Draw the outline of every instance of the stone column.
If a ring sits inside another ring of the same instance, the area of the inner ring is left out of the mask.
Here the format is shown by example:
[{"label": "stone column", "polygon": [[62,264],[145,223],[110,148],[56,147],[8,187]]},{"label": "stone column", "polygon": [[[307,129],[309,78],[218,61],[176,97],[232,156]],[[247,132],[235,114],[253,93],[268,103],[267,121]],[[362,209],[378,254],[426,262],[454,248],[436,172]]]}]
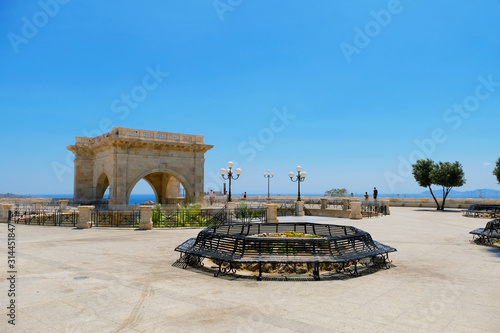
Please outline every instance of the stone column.
[{"label": "stone column", "polygon": [[226,210],[234,210],[235,208],[235,202],[226,202],[225,205]]},{"label": "stone column", "polygon": [[278,223],[279,221],[277,218],[277,209],[278,205],[276,204],[265,204],[264,207],[266,208],[267,220],[268,223]]},{"label": "stone column", "polygon": [[361,202],[356,201],[350,203],[351,207],[351,212],[349,216],[350,219],[362,219],[361,208]]},{"label": "stone column", "polygon": [[76,227],[76,228],[81,229],[91,228],[91,224],[92,224],[91,220],[91,216],[92,210],[96,207],[92,206],[78,206],[79,215],[78,220]]},{"label": "stone column", "polygon": [[390,215],[390,209],[389,200],[384,200],[380,203],[383,205],[385,205],[386,209],[387,216],[388,215]]},{"label": "stone column", "polygon": [[37,211],[41,210],[43,201],[43,199],[35,199],[34,202],[34,210]]},{"label": "stone column", "polygon": [[233,202],[227,202],[225,203],[226,215],[227,219],[229,222],[233,221],[233,216],[235,208],[235,203]]},{"label": "stone column", "polygon": [[152,215],[152,210],[153,206],[147,205],[141,205],[140,208],[141,214],[141,218],[139,226],[140,231],[141,230],[152,230],[153,228]]},{"label": "stone column", "polygon": [[8,222],[9,212],[12,209],[13,205],[11,204],[2,204],[1,207],[1,216],[0,221],[3,222]]},{"label": "stone column", "polygon": [[326,209],[327,207],[327,198],[323,198],[319,199],[321,200],[321,209]]},{"label": "stone column", "polygon": [[67,209],[67,207],[69,200],[63,199],[64,200],[59,200],[59,207],[60,211],[63,211]]},{"label": "stone column", "polygon": [[343,204],[343,210],[348,210],[350,206],[350,200],[348,198],[344,198],[343,200],[342,198]]},{"label": "stone column", "polygon": [[304,205],[303,201],[296,201],[295,205],[296,215],[297,216],[303,216],[305,215],[304,210]]}]

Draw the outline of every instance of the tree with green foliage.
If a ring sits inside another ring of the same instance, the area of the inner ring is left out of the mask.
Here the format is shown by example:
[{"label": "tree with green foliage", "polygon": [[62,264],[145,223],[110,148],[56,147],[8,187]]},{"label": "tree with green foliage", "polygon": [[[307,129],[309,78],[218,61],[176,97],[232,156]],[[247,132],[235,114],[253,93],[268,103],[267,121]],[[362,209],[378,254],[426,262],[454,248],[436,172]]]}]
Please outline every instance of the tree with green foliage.
[{"label": "tree with green foliage", "polygon": [[497,181],[500,185],[500,157],[496,162],[496,166],[494,170],[493,171],[493,175],[495,175],[497,179]]},{"label": "tree with green foliage", "polygon": [[444,210],[445,205],[445,201],[448,195],[453,187],[459,187],[463,186],[466,182],[462,166],[458,161],[453,163],[447,162],[439,162],[436,166],[431,172],[430,176],[432,180],[433,184],[437,185],[442,186],[443,199],[442,201],[441,210]]},{"label": "tree with green foliage", "polygon": [[416,161],[416,163],[412,165],[413,169],[412,173],[419,186],[429,188],[431,194],[439,210],[439,204],[433,192],[431,187],[432,183],[430,176],[432,170],[434,166],[434,162],[429,159],[423,160],[425,159],[421,159]]},{"label": "tree with green foliage", "polygon": [[[411,166],[414,168],[412,172],[420,187],[428,187],[437,206],[437,210],[444,210],[446,198],[453,187],[459,187],[465,184],[466,180],[465,181],[462,165],[458,162],[451,163],[449,162],[443,162],[435,163],[429,159],[425,160],[421,159]],[[431,185],[435,185],[442,186],[442,202],[440,205],[432,190]]]},{"label": "tree with green foliage", "polygon": [[341,189],[337,188],[336,189],[332,189],[327,191],[325,191],[325,196],[338,197],[343,197],[347,196],[348,190],[344,188]]}]

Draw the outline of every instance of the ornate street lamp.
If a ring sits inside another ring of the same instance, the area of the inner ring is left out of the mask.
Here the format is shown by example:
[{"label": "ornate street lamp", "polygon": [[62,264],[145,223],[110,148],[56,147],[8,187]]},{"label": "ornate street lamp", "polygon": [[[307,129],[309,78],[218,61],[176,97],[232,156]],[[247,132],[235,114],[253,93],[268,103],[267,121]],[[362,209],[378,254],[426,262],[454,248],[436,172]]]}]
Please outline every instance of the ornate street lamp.
[{"label": "ornate street lamp", "polygon": [[266,179],[267,177],[268,183],[268,199],[270,199],[270,178],[274,177],[274,173],[270,173],[270,171],[268,168],[267,173],[263,172],[265,173],[263,174]]},{"label": "ornate street lamp", "polygon": [[296,177],[292,171],[291,173],[290,171],[289,176],[292,182],[297,182],[298,184],[298,196],[297,201],[301,201],[300,192],[300,183],[304,181],[307,175],[307,174],[305,171],[301,172],[302,169],[301,166],[297,166],[296,169],[297,173]]},{"label": "ornate street lamp", "polygon": [[240,168],[237,168],[234,173],[236,174],[236,177],[233,177],[233,175],[232,168],[234,164],[231,160],[227,164],[228,169],[227,170],[223,168],[220,169],[220,173],[223,179],[225,180],[229,180],[229,189],[228,202],[231,202],[231,180],[235,180],[238,179],[241,173],[242,172]]}]

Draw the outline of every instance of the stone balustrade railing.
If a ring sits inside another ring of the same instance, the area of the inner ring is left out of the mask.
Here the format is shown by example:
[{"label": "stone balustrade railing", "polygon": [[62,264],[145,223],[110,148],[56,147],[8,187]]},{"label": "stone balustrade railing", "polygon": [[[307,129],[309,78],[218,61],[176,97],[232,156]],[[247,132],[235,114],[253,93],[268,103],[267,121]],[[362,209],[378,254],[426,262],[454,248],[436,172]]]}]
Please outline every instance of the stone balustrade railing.
[{"label": "stone balustrade railing", "polygon": [[76,137],[76,144],[95,144],[109,137],[112,137],[128,139],[135,139],[149,141],[181,143],[194,144],[203,144],[204,136],[200,135],[191,135],[175,133],[141,130],[136,130],[118,127],[111,129],[113,130],[95,138],[81,137]]}]

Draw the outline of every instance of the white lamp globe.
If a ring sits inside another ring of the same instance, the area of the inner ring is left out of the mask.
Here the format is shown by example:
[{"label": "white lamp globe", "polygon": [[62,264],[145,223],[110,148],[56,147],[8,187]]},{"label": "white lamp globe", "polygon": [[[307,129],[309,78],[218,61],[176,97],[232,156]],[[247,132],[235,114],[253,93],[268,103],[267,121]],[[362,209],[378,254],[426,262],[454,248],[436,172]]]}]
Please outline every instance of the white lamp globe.
[{"label": "white lamp globe", "polygon": [[226,175],[226,170],[223,168],[220,169],[220,174],[222,175]]},{"label": "white lamp globe", "polygon": [[238,175],[239,176],[242,172],[243,171],[239,168],[238,167],[235,171],[236,175]]},{"label": "white lamp globe", "polygon": [[297,166],[296,169],[297,172],[300,172],[302,170],[301,166]]},{"label": "white lamp globe", "polygon": [[234,163],[231,161],[230,160],[227,164],[228,168],[232,169],[231,168],[233,167]]},{"label": "white lamp globe", "polygon": [[293,172],[290,172],[289,175],[290,178],[293,178],[294,174]]},{"label": "white lamp globe", "polygon": [[301,175],[301,178],[305,179],[307,176],[307,172],[303,171],[305,172],[301,172],[300,177]]}]

